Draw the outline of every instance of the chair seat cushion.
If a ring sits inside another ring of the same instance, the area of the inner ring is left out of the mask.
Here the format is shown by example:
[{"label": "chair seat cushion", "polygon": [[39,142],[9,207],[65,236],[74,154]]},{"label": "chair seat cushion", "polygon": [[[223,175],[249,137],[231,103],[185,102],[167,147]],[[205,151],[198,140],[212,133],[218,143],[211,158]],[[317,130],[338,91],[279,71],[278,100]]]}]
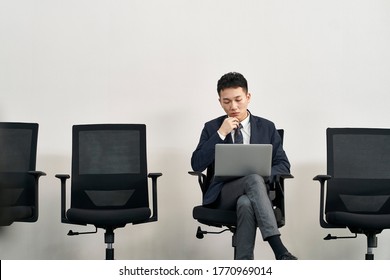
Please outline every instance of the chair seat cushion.
[{"label": "chair seat cushion", "polygon": [[104,210],[72,208],[68,209],[67,215],[68,220],[72,223],[81,224],[91,224],[101,228],[112,227],[123,227],[129,223],[135,223],[145,221],[150,217],[151,213],[150,208],[144,207],[143,208]]},{"label": "chair seat cushion", "polygon": [[33,210],[31,206],[12,206],[8,207],[0,207],[0,226],[8,226],[17,221],[22,221],[31,218],[33,215]]},{"label": "chair seat cushion", "polygon": [[199,206],[194,207],[193,212],[193,218],[197,220],[201,223],[212,226],[219,226],[217,227],[226,226],[236,226],[237,222],[237,216],[235,211],[224,210],[206,207],[201,205]]},{"label": "chair seat cushion", "polygon": [[330,212],[326,214],[327,221],[331,224],[343,226],[350,228],[369,230],[373,230],[390,229],[390,214],[363,214],[343,212],[334,212]]}]

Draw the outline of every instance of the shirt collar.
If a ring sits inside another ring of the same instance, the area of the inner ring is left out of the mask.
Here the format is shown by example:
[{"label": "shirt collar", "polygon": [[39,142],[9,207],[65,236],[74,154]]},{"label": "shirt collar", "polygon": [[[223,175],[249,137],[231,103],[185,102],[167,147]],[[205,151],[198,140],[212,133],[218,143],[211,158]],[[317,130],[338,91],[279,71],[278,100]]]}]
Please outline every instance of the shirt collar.
[{"label": "shirt collar", "polygon": [[241,123],[243,127],[243,129],[247,129],[245,128],[249,125],[250,119],[250,113],[248,110],[248,114],[246,118],[242,121],[241,122]]}]

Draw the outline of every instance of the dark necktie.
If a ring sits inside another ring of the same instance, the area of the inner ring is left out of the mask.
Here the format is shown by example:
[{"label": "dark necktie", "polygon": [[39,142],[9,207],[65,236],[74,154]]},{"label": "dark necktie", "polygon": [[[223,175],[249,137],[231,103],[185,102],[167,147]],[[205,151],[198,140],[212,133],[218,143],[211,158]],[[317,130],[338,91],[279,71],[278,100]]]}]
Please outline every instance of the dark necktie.
[{"label": "dark necktie", "polygon": [[235,128],[234,139],[234,144],[243,144],[243,136],[241,130],[243,128],[241,123],[240,123],[238,128],[236,130]]}]

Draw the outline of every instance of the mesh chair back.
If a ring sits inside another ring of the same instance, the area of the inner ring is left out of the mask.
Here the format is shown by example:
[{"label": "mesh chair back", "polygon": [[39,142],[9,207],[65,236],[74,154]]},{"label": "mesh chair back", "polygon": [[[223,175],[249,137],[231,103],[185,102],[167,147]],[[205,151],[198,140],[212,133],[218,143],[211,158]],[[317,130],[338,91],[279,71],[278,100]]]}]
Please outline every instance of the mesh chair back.
[{"label": "mesh chair back", "polygon": [[390,129],[356,128],[327,128],[327,166],[328,174],[332,176],[332,179],[328,181],[325,213],[338,211],[343,212],[366,214],[385,214],[390,212]]},{"label": "mesh chair back", "polygon": [[[35,171],[36,165],[37,142],[38,128],[38,124],[34,123],[0,123],[0,145],[1,149],[0,158],[0,207],[4,213],[12,207],[28,206],[37,208],[37,197],[34,178],[27,171]],[[27,219],[24,217],[20,219],[15,220],[20,221],[30,222],[36,221],[37,217],[32,216]],[[13,208],[15,211],[24,212],[19,209]]]},{"label": "mesh chair back", "polygon": [[0,158],[0,172],[21,172],[34,171],[36,166],[37,135],[38,133],[38,124],[34,123],[0,123],[0,145],[1,149]]},{"label": "mesh chair back", "polygon": [[124,209],[145,207],[149,206],[148,198],[147,177],[146,142],[146,126],[142,124],[99,124],[95,125],[73,125],[72,175],[71,207],[82,209]]}]

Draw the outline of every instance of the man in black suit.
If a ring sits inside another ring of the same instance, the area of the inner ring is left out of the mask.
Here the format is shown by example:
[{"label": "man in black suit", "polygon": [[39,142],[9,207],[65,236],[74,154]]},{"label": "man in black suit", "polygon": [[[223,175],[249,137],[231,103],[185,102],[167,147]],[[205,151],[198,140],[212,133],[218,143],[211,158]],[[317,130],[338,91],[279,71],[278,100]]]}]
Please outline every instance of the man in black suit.
[{"label": "man in black suit", "polygon": [[[199,143],[191,158],[191,164],[194,171],[203,171],[207,168],[209,186],[203,198],[203,204],[222,209],[237,210],[236,253],[236,259],[253,259],[256,231],[258,227],[264,240],[269,242],[277,260],[293,260],[298,259],[290,253],[282,243],[266,185],[265,180],[272,180],[277,174],[290,174],[290,164],[281,143],[281,139],[275,127],[274,123],[266,119],[252,115],[249,111],[248,107],[251,97],[245,77],[239,73],[231,72],[222,76],[218,82],[217,89],[220,103],[226,114],[206,123],[202,131]],[[215,149],[215,145],[221,143],[234,143],[234,135],[241,133],[243,144],[273,144],[273,150],[271,178],[264,178],[256,174],[249,175],[226,183],[214,181],[213,176]]]}]

